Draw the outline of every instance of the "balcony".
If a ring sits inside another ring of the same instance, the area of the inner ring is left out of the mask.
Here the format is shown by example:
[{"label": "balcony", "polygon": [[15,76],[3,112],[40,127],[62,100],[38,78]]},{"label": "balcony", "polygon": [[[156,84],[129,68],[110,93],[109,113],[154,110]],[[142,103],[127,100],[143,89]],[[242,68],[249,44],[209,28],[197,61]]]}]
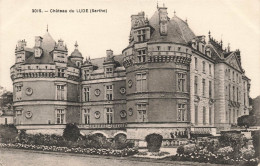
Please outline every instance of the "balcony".
[{"label": "balcony", "polygon": [[126,128],[126,125],[128,124],[124,123],[114,123],[110,124],[102,123],[98,123],[94,124],[80,124],[77,126],[81,129],[122,129]]},{"label": "balcony", "polygon": [[216,135],[216,128],[214,127],[192,127],[191,129],[191,133],[194,134],[209,134]]}]

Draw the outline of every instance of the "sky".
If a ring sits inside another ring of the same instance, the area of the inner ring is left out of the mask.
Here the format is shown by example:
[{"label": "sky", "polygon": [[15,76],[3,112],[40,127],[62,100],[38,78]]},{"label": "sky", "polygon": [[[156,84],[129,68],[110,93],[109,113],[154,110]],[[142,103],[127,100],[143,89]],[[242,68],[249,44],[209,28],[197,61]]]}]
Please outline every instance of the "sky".
[{"label": "sky", "polygon": [[[157,0],[57,0],[0,0],[0,86],[4,87],[8,90],[12,91],[12,82],[10,78],[10,67],[15,63],[15,47],[18,40],[25,39],[28,47],[34,47],[34,36],[44,36],[48,24],[48,31],[55,40],[63,39],[68,48],[69,54],[74,50],[75,41],[78,41],[78,47],[84,58],[89,56],[92,58],[105,57],[107,49],[112,49],[115,54],[121,54],[122,50],[128,45],[128,39],[130,31],[130,16],[143,10],[149,19],[156,10]],[[242,65],[247,75],[251,80],[251,90],[250,95],[253,99],[260,94],[260,9],[260,0],[158,0],[159,7],[165,5],[168,9],[168,17],[173,17],[175,10],[177,16],[184,20],[187,19],[189,26],[196,35],[203,35],[207,36],[209,29],[214,38],[220,41],[222,39],[225,48],[230,42],[231,50],[240,49],[242,58]],[[108,13],[78,13],[75,11],[82,9],[106,9]],[[67,10],[67,13],[50,13],[51,9]],[[49,12],[37,13],[33,13],[32,9],[39,9]],[[69,13],[70,9],[74,10],[74,13]]]}]

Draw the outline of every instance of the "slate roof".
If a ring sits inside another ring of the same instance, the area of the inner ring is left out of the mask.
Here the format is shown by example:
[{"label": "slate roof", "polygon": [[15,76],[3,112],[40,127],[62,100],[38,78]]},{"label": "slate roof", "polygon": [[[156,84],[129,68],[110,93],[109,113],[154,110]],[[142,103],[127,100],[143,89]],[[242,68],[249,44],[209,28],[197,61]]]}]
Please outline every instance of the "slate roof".
[{"label": "slate roof", "polygon": [[[54,64],[53,58],[51,54],[49,53],[54,49],[55,45],[55,41],[51,36],[49,33],[50,32],[46,32],[44,36],[43,37],[42,43],[43,55],[39,58],[35,58],[34,54],[31,54],[26,60],[25,64]],[[33,52],[33,49],[30,50]]]},{"label": "slate roof", "polygon": [[196,37],[192,30],[189,28],[188,24],[179,18],[180,17],[175,16],[171,19],[168,22],[167,27],[167,31],[168,29],[167,35],[164,36],[160,35],[159,14],[159,13],[160,12],[156,11],[149,21],[150,25],[154,28],[154,32],[152,33],[151,38],[149,41],[150,42],[171,42],[183,44],[188,44],[189,41]]}]

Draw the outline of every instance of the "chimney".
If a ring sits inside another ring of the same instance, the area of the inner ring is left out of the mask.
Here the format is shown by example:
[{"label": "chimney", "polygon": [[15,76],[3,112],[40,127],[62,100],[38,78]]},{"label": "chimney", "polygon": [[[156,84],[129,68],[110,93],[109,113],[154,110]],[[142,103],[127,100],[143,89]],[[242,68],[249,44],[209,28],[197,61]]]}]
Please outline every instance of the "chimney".
[{"label": "chimney", "polygon": [[167,28],[168,18],[167,7],[163,6],[164,7],[158,7],[159,15],[160,32],[161,35],[167,35],[167,30],[168,32]]},{"label": "chimney", "polygon": [[25,38],[24,40],[20,40],[18,41],[18,45],[17,49],[20,50],[24,49],[25,45],[26,47],[26,43]]},{"label": "chimney", "polygon": [[113,52],[110,48],[109,50],[106,50],[107,58],[108,59],[112,58],[113,56]]}]

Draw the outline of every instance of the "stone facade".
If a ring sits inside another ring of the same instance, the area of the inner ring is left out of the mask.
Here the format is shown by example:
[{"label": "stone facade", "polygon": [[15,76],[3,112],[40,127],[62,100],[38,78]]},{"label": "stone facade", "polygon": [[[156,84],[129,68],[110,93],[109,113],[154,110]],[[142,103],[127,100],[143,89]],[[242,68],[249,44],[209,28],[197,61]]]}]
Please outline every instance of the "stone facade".
[{"label": "stone facade", "polygon": [[68,49],[62,40],[54,41],[48,31],[43,37],[36,36],[34,48],[27,48],[25,40],[19,41],[15,52],[16,62],[11,68],[11,76],[14,87],[14,106],[16,111],[15,122],[19,129],[33,130],[32,133],[43,132],[49,133],[53,131],[60,134],[66,123],[78,123],[83,134],[102,133],[111,139],[116,133],[125,133],[129,139],[144,140],[145,136],[151,133],[161,133],[165,140],[191,134],[216,134],[216,129],[220,130],[230,128],[231,124],[235,124],[237,117],[248,114],[249,104],[250,79],[245,76],[245,72],[241,66],[240,50],[232,51],[228,48],[223,50],[222,42],[215,41],[209,32],[208,40],[205,36],[196,36],[187,23],[175,15],[172,19],[167,16],[167,7],[158,7],[153,16],[148,20],[143,12],[131,16],[131,28],[128,46],[123,50],[121,55],[113,55],[113,50],[107,50],[104,58],[91,59],[90,57],[83,61],[83,57],[76,42],[74,51],[68,57]]}]

